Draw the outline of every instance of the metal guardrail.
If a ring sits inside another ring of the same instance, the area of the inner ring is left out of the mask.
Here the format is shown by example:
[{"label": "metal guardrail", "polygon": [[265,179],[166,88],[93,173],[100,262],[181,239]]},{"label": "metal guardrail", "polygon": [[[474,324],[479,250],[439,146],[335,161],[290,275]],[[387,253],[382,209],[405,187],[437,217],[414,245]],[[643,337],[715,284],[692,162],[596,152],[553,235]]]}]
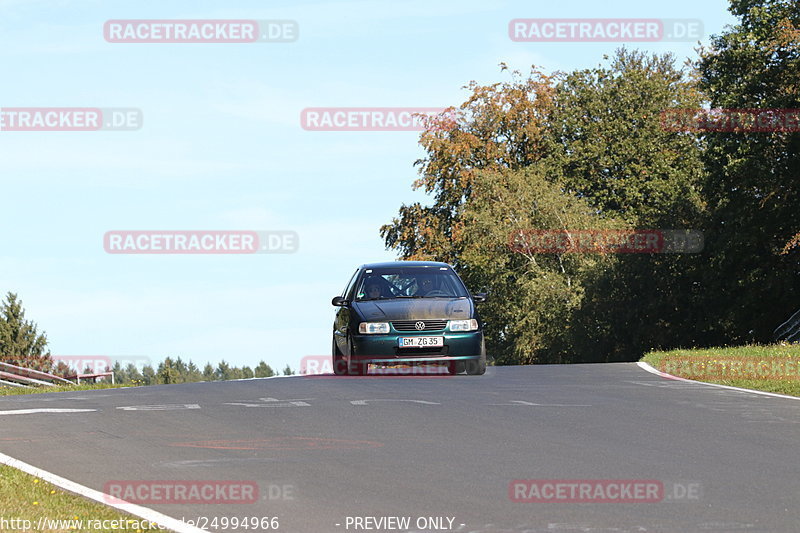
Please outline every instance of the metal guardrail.
[{"label": "metal guardrail", "polygon": [[29,388],[29,386],[18,383],[17,382],[0,379],[0,386],[17,387],[25,388]]},{"label": "metal guardrail", "polygon": [[776,328],[773,335],[775,341],[800,342],[800,310],[798,310],[785,322]]},{"label": "metal guardrail", "polygon": [[58,376],[44,372],[34,370],[7,363],[0,362],[0,378],[6,381],[12,381],[17,383],[51,386],[55,383],[59,383],[72,385],[73,383],[68,380]]}]

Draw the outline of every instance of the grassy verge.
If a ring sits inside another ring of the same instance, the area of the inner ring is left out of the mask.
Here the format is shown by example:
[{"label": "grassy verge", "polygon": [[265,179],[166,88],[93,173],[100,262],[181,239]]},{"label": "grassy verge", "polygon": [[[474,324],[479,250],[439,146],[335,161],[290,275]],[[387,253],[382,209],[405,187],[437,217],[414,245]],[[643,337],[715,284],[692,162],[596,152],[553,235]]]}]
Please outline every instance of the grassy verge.
[{"label": "grassy verge", "polygon": [[800,396],[800,344],[756,345],[702,349],[683,349],[668,351],[657,351],[648,353],[641,359],[659,370],[684,378],[707,382],[796,396]]},{"label": "grassy verge", "polygon": [[46,482],[11,467],[0,465],[0,532],[33,531],[41,524],[41,531],[60,533],[77,531],[96,532],[128,531],[132,532],[161,531],[141,519],[62,490]]},{"label": "grassy verge", "polygon": [[119,384],[113,385],[109,383],[96,383],[98,384],[67,385],[63,385],[48,387],[44,386],[40,387],[32,387],[24,388],[20,387],[4,386],[0,385],[0,396],[21,395],[45,393],[77,391],[131,387],[135,385],[127,384],[121,385]]}]

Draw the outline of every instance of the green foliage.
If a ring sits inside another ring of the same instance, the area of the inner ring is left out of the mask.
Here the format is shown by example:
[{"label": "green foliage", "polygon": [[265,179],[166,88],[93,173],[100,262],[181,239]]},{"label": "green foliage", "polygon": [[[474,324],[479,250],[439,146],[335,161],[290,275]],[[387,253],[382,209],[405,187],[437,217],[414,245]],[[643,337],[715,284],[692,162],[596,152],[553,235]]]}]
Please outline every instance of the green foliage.
[{"label": "green foliage", "polygon": [[[800,133],[796,132],[710,132],[705,137],[704,159],[709,172],[703,184],[703,193],[709,205],[707,245],[708,259],[701,282],[702,297],[698,305],[706,310],[702,326],[705,344],[769,342],[773,329],[796,309],[800,300],[800,249],[791,246],[792,238],[800,229]],[[699,86],[714,108],[732,108],[799,109],[800,105],[800,13],[796,0],[732,0],[730,9],[740,20],[739,24],[714,37],[710,48],[702,50],[696,67],[700,75]]]},{"label": "green foliage", "polygon": [[[663,125],[662,111],[703,107],[800,109],[800,14],[796,0],[731,0],[731,12],[742,21],[714,38],[695,63],[679,69],[672,55],[652,55],[621,49],[604,65],[549,77],[533,69],[526,80],[514,71],[511,82],[482,86],[471,83],[466,101],[455,110],[455,118],[439,118],[419,138],[427,156],[416,162],[422,176],[413,184],[432,195],[433,204],[401,206],[398,216],[380,230],[388,248],[396,249],[402,259],[435,259],[452,263],[473,291],[489,289],[491,299],[480,308],[486,321],[487,347],[498,363],[635,360],[645,351],[685,345],[704,346],[770,340],[771,331],[798,307],[800,286],[800,132],[764,132],[676,131]],[[590,228],[693,229],[704,232],[706,248],[702,254],[620,254],[614,257],[588,257],[577,254],[513,253],[504,243],[512,229]]]},{"label": "green foliage", "polygon": [[230,366],[227,362],[223,360],[218,365],[214,373],[216,380],[226,380],[235,379],[234,372]]},{"label": "green foliage", "polygon": [[498,364],[525,364],[537,362],[569,362],[573,351],[567,326],[584,298],[583,280],[588,272],[601,267],[613,259],[603,255],[570,253],[558,254],[533,253],[529,250],[515,251],[509,246],[511,235],[518,230],[541,229],[559,230],[621,228],[621,223],[601,218],[585,200],[564,192],[560,186],[547,180],[548,168],[541,162],[517,171],[483,172],[473,180],[473,194],[464,211],[463,219],[468,230],[464,236],[464,252],[460,255],[461,273],[468,286],[489,290],[491,297],[480,309],[486,325],[488,354],[494,354]]},{"label": "green foliage", "polygon": [[203,381],[214,381],[216,378],[213,366],[209,363],[207,363],[204,368],[202,376],[203,376]]},{"label": "green foliage", "polygon": [[16,294],[8,292],[5,300],[0,307],[0,361],[37,370],[49,371],[53,365],[49,350],[47,350],[47,339],[45,333],[38,333],[36,324],[25,319],[25,312]]},{"label": "green foliage", "polygon": [[153,369],[151,365],[145,365],[142,370],[142,383],[145,385],[153,385],[157,384],[157,378],[155,370]]},{"label": "green foliage", "polygon": [[402,258],[436,260],[457,263],[463,246],[464,223],[460,216],[462,208],[471,196],[473,182],[481,171],[523,168],[548,153],[549,138],[546,134],[546,119],[552,108],[553,89],[550,78],[533,69],[528,78],[523,79],[519,72],[513,71],[511,82],[482,86],[473,81],[467,87],[472,93],[458,110],[451,109],[455,118],[444,116],[432,120],[429,129],[422,133],[420,142],[428,154],[426,158],[416,161],[421,177],[414,184],[414,188],[423,188],[434,195],[435,201],[432,206],[423,206],[418,203],[401,206],[399,216],[380,229],[388,247],[399,249]]},{"label": "green foliage", "polygon": [[[398,249],[403,259],[440,259],[452,263],[473,290],[489,289],[491,298],[480,310],[486,324],[487,350],[501,364],[637,359],[642,348],[671,341],[662,332],[683,329],[688,313],[681,314],[672,293],[685,284],[685,274],[697,268],[691,257],[536,253],[516,254],[506,246],[512,230],[645,229],[697,228],[705,205],[700,193],[704,172],[698,139],[690,134],[668,131],[661,126],[661,111],[674,107],[697,107],[701,99],[688,73],[675,67],[672,55],[650,56],[622,49],[604,66],[549,78],[534,70],[526,81],[515,72],[513,82],[482,87],[473,84],[454,127],[422,133],[421,142],[428,152],[420,179],[415,184],[435,194],[432,207],[402,206],[399,218],[380,229],[388,247]],[[655,291],[660,298],[641,298]]]},{"label": "green foliage", "polygon": [[271,377],[275,375],[275,373],[271,367],[262,360],[256,367],[254,372],[255,376],[260,378],[265,377]]},{"label": "green foliage", "polygon": [[613,58],[609,66],[577,71],[563,76],[557,88],[550,130],[560,147],[553,152],[554,171],[563,177],[566,188],[586,198],[605,215],[620,218],[639,227],[679,227],[695,221],[702,204],[699,191],[703,168],[696,139],[692,136],[662,128],[661,111],[671,108],[698,108],[701,98],[684,72],[675,68],[672,54],[648,56],[640,52],[620,49]]},{"label": "green foliage", "polygon": [[174,358],[166,357],[155,370],[150,365],[144,366],[141,373],[135,365],[130,364],[123,369],[118,361],[113,368],[116,383],[120,384],[143,385],[189,383],[204,381],[214,381],[236,379],[246,379],[256,377],[268,377],[274,375],[274,371],[262,360],[254,370],[247,366],[241,367],[234,367],[223,361],[219,363],[216,369],[209,363],[206,364],[202,373],[192,360],[187,363],[183,361],[181,357]]},{"label": "green foliage", "polygon": [[182,382],[181,375],[175,367],[175,363],[168,357],[158,366],[157,377],[157,382],[161,384],[173,384]]}]

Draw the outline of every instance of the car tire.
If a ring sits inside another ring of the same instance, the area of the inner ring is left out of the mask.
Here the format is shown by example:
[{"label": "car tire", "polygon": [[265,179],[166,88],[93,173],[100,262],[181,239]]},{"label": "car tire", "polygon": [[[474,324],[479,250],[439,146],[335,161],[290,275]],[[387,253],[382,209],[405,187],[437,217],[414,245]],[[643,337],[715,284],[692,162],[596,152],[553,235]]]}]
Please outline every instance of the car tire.
[{"label": "car tire", "polygon": [[466,373],[469,375],[481,375],[485,374],[486,370],[486,355],[485,344],[482,340],[481,348],[481,352],[480,356],[478,360],[471,360],[466,363]]},{"label": "car tire", "polygon": [[349,354],[346,363],[346,371],[348,375],[355,376],[360,376],[367,375],[368,371],[368,363],[364,363],[356,361],[353,361],[353,347],[352,342],[348,337],[348,350]]},{"label": "car tire", "polygon": [[455,361],[447,363],[447,367],[448,372],[450,375],[454,375],[464,373],[466,368],[464,361]]},{"label": "car tire", "polygon": [[343,354],[339,350],[334,336],[332,343],[332,366],[334,374],[339,376],[347,374],[347,363],[344,358]]}]

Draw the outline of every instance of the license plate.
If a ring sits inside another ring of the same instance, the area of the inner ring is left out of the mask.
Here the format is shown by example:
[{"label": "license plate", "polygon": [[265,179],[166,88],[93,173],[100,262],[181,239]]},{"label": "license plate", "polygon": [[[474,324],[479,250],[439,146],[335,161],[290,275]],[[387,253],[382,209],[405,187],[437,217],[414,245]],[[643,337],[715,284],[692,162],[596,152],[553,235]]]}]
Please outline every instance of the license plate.
[{"label": "license plate", "polygon": [[399,346],[402,348],[414,348],[437,347],[443,347],[444,343],[444,337],[431,337],[418,336],[414,337],[399,337]]}]

